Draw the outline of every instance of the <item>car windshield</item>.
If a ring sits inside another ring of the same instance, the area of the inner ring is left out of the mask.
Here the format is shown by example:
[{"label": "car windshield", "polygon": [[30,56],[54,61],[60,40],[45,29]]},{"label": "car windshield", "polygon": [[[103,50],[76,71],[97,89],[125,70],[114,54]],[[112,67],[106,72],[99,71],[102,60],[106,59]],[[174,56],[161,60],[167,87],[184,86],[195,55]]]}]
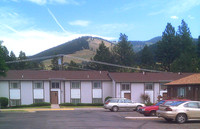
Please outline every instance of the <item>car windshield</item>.
[{"label": "car windshield", "polygon": [[166,101],[163,100],[159,102],[155,105],[158,106],[164,103]]},{"label": "car windshield", "polygon": [[177,106],[187,101],[178,101],[176,102],[175,102],[169,105],[172,106]]}]

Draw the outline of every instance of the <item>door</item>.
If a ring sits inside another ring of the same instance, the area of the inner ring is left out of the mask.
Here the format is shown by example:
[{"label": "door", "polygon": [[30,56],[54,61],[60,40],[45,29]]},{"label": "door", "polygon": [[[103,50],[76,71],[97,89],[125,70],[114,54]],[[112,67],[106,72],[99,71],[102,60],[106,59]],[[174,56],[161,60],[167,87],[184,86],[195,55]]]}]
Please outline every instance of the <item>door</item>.
[{"label": "door", "polygon": [[51,95],[50,93],[51,97],[51,104],[58,104],[58,91],[51,91]]},{"label": "door", "polygon": [[184,106],[186,109],[187,114],[189,119],[199,119],[200,117],[199,113],[200,111],[200,103],[196,102],[190,102],[184,105]]},{"label": "door", "polygon": [[124,98],[130,99],[131,101],[131,93],[124,93]]}]

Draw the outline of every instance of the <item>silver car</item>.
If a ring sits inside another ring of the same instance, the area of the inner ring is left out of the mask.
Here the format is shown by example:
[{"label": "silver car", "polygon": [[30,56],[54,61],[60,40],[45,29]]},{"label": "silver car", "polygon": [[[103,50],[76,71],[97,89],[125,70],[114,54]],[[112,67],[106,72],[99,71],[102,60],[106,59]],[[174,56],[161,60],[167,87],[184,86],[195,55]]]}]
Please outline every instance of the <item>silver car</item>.
[{"label": "silver car", "polygon": [[183,123],[190,119],[200,119],[200,101],[180,101],[173,103],[168,106],[164,106],[164,105],[159,106],[159,110],[157,111],[157,115],[158,117],[162,117],[167,121],[172,121],[174,120],[178,122],[179,123]]},{"label": "silver car", "polygon": [[131,100],[124,98],[110,98],[112,99],[108,99],[104,104],[104,108],[106,109],[110,109],[108,110],[116,112],[120,109],[127,109],[138,110],[140,106],[141,107],[145,106],[144,104],[140,103],[136,103],[131,101]]}]

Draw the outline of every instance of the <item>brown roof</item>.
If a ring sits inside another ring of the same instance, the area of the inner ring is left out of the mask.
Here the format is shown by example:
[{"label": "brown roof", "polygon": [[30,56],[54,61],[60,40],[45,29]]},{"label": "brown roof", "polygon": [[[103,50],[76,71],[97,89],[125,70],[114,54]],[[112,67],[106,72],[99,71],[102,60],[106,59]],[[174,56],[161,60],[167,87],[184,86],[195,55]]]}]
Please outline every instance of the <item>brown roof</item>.
[{"label": "brown roof", "polygon": [[196,84],[200,84],[200,74],[195,74],[179,79],[166,84],[167,85],[181,85]]},{"label": "brown roof", "polygon": [[147,73],[109,73],[110,77],[117,82],[170,82],[174,80],[175,80],[191,75],[191,73],[184,73],[180,74],[176,73],[151,73],[145,72]]},{"label": "brown roof", "polygon": [[5,77],[0,77],[0,80],[109,80],[109,81],[111,80],[109,76],[107,71],[49,71],[41,70],[43,71],[29,70],[11,70],[7,72],[7,76]]}]

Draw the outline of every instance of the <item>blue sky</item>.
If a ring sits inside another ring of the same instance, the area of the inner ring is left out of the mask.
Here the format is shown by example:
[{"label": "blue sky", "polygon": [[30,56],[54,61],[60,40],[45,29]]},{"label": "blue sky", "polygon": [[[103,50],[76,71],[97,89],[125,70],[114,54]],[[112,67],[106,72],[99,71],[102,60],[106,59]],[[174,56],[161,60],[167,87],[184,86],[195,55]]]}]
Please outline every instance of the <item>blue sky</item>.
[{"label": "blue sky", "polygon": [[88,35],[101,37],[110,40],[118,40],[120,33],[124,33],[128,36],[129,40],[148,40],[157,36],[161,36],[168,22],[172,24],[177,29],[183,18],[189,26],[192,36],[196,39],[200,34],[200,19],[199,15],[200,11],[200,0],[0,0],[0,40],[4,41],[3,45],[7,47],[9,51],[13,51],[18,57],[19,51],[23,51],[28,55],[32,55],[47,49],[58,45],[78,37]]}]

